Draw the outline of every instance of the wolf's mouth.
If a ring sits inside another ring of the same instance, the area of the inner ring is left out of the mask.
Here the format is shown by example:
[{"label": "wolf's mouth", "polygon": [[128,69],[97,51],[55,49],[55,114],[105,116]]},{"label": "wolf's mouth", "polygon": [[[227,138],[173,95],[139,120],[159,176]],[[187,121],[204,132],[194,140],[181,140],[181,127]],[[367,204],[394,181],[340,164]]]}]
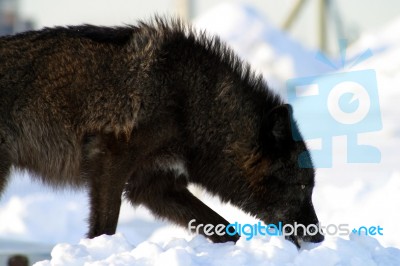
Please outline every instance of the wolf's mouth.
[{"label": "wolf's mouth", "polygon": [[291,235],[284,237],[291,242],[299,249],[300,249],[303,242],[319,243],[323,241],[324,239],[324,235],[319,233],[316,233],[318,234],[311,236],[307,236],[309,235],[303,236]]},{"label": "wolf's mouth", "polygon": [[302,245],[303,240],[301,240],[298,236],[292,235],[284,237],[291,242],[299,249],[301,248],[301,243]]}]

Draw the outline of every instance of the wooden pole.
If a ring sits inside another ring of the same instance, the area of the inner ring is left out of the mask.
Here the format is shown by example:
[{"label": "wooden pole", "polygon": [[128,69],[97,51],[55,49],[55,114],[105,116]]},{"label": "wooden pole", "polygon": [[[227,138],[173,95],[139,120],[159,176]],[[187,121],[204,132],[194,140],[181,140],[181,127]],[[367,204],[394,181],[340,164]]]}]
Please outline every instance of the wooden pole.
[{"label": "wooden pole", "polygon": [[192,19],[192,12],[193,0],[176,0],[176,7],[178,15],[181,19],[188,21]]},{"label": "wooden pole", "polygon": [[318,0],[318,24],[317,22],[318,28],[319,47],[321,51],[326,52],[327,50],[327,19],[326,14],[327,16],[326,7],[326,0]]},{"label": "wooden pole", "polygon": [[290,29],[293,23],[298,16],[301,10],[301,9],[305,4],[305,0],[297,0],[296,2],[290,11],[288,15],[284,21],[282,27],[283,29],[288,30]]}]

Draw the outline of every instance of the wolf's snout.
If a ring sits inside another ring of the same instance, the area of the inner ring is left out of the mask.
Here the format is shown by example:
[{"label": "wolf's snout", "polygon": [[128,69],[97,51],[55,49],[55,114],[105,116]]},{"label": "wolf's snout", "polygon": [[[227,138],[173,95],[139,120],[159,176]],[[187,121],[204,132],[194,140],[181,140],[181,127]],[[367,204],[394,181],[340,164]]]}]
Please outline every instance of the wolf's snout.
[{"label": "wolf's snout", "polygon": [[319,225],[317,224],[316,223],[316,227],[311,227],[313,228],[304,232],[296,232],[296,234],[286,236],[286,239],[290,241],[295,244],[298,248],[300,248],[302,243],[304,242],[319,243],[323,241],[324,237],[323,232],[319,229]]},{"label": "wolf's snout", "polygon": [[324,235],[319,231],[317,231],[314,235],[314,233],[312,234],[306,235],[301,239],[305,242],[319,243],[323,241],[324,239]]}]

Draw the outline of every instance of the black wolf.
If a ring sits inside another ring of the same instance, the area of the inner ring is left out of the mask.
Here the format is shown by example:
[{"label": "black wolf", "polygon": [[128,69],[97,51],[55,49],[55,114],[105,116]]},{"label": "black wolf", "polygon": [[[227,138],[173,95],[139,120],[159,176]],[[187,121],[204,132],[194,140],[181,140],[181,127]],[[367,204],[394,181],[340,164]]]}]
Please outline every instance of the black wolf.
[{"label": "black wolf", "polygon": [[[30,171],[33,177],[55,187],[86,187],[90,194],[89,237],[115,233],[122,195],[134,205],[143,204],[156,215],[186,227],[190,220],[195,219],[198,224],[228,224],[228,222],[191,194],[187,188],[188,183],[194,183],[267,223],[286,223],[319,224],[311,201],[314,179],[313,167],[300,168],[297,161],[298,154],[308,151],[303,141],[294,141],[291,134],[297,130],[288,106],[228,48],[216,37],[208,37],[205,33],[196,31],[178,21],[156,18],[151,22],[132,26],[111,28],[86,25],[81,26],[50,28],[0,38],[0,191],[4,190],[11,166]],[[236,241],[239,235],[207,236],[214,242]],[[299,237],[303,240],[318,242],[324,237],[319,234]],[[298,238],[293,236],[292,241],[297,242]],[[313,166],[309,158],[308,165]]]}]

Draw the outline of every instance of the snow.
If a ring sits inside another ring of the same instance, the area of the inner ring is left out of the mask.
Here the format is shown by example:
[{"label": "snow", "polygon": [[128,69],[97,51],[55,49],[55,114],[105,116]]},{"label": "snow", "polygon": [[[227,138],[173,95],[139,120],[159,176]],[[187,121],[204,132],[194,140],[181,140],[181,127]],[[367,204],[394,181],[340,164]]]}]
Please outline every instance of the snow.
[{"label": "snow", "polygon": [[220,244],[212,244],[203,236],[195,236],[188,241],[181,238],[173,238],[167,241],[156,242],[150,241],[144,241],[135,247],[129,243],[121,233],[113,236],[101,236],[91,240],[83,239],[77,245],[65,244],[59,244],[55,246],[51,254],[53,260],[38,262],[34,266],[67,265],[170,265],[183,265],[187,266],[194,265],[267,265],[320,265],[322,261],[327,265],[400,265],[400,250],[392,248],[383,248],[376,239],[366,236],[354,236],[349,240],[338,238],[329,238],[321,244],[309,244],[299,251],[294,245],[280,237],[274,237],[270,239],[258,238],[247,241],[242,237],[235,245],[231,242]]},{"label": "snow", "polygon": [[[4,264],[5,258],[13,253],[25,252],[30,255],[31,263],[47,257],[32,255],[48,253],[47,259],[34,265],[224,265],[321,265],[322,261],[326,265],[400,265],[400,234],[396,228],[400,219],[400,173],[399,160],[400,138],[399,109],[397,105],[400,101],[400,67],[398,63],[400,59],[400,18],[377,32],[366,34],[347,51],[351,59],[370,47],[374,56],[346,71],[372,69],[376,71],[383,124],[383,129],[377,132],[360,134],[359,141],[373,145],[381,150],[382,160],[379,164],[346,164],[346,137],[333,137],[333,168],[318,169],[313,198],[314,205],[321,224],[348,224],[350,229],[362,226],[381,226],[384,234],[373,237],[355,234],[347,236],[327,236],[325,241],[319,244],[305,243],[299,251],[294,245],[280,237],[256,237],[249,241],[242,238],[236,243],[213,244],[201,236],[190,234],[183,228],[176,227],[167,222],[157,220],[145,209],[141,207],[134,209],[127,203],[123,203],[117,233],[113,236],[101,236],[91,240],[83,238],[87,229],[88,202],[86,194],[81,191],[54,191],[39,184],[30,182],[27,173],[14,171],[9,186],[0,203],[0,264]],[[306,76],[323,75],[329,68],[315,58],[315,51],[309,51],[276,29],[265,18],[247,6],[231,3],[220,5],[195,21],[196,26],[218,34],[265,76],[275,89],[284,89],[286,79]],[[196,195],[230,222],[253,223],[258,221],[229,204],[225,205],[197,188],[190,188]],[[31,250],[26,249],[27,242]]]}]

